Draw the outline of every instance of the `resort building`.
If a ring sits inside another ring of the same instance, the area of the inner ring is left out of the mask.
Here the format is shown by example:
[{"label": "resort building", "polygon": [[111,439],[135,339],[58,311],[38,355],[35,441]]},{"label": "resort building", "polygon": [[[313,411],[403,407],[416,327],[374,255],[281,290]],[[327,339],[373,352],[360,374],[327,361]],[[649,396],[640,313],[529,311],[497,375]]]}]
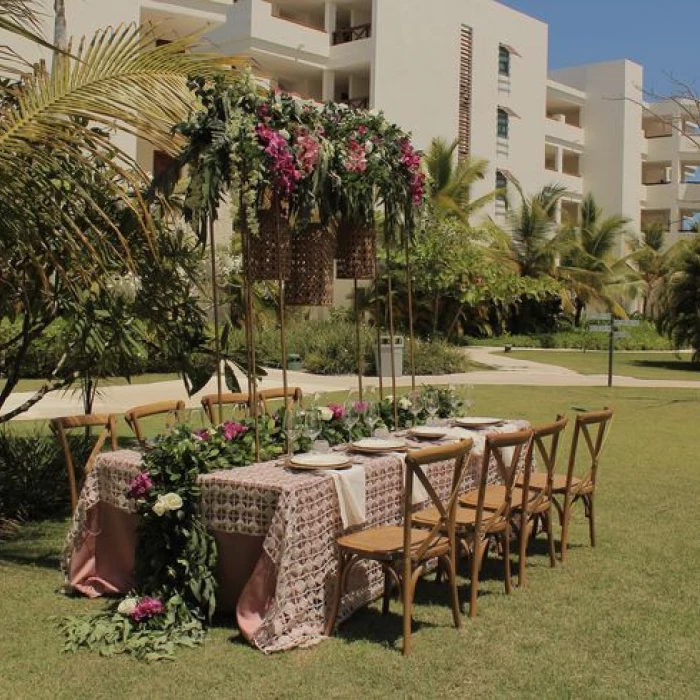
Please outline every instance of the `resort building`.
[{"label": "resort building", "polygon": [[[96,0],[66,0],[68,32],[76,36],[92,33],[96,28],[126,22],[156,22],[164,40],[207,27],[206,42],[218,52],[249,57],[257,73],[274,87],[320,101],[331,100],[384,111],[387,117],[412,132],[419,147],[426,148],[435,135],[450,140],[459,137],[459,155],[487,159],[491,167],[487,179],[474,187],[474,198],[498,187],[509,188],[509,202],[518,203],[508,179],[517,178],[528,194],[554,182],[568,190],[556,217],[577,218],[583,197],[590,192],[607,214],[622,214],[631,220],[631,230],[660,221],[673,240],[693,230],[700,216],[700,130],[689,112],[671,102],[644,105],[642,97],[643,68],[627,59],[548,72],[548,25],[493,0],[149,0],[121,0],[106,7]],[[157,170],[163,157],[145,144],[132,144],[140,163],[148,170]],[[503,221],[509,203],[505,197],[488,204],[483,213]],[[46,0],[46,36],[53,36],[52,0]]]}]

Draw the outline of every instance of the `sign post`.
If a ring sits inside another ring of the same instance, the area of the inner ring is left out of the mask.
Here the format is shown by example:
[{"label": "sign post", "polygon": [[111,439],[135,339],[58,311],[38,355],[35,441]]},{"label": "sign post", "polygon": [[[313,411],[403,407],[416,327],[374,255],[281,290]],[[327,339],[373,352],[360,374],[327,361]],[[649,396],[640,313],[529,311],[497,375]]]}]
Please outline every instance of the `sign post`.
[{"label": "sign post", "polygon": [[600,325],[592,325],[588,327],[589,332],[595,332],[606,333],[609,335],[608,342],[608,373],[607,386],[612,387],[613,370],[614,362],[614,340],[617,338],[623,338],[628,337],[628,333],[618,330],[619,328],[639,326],[640,321],[634,320],[621,320],[613,319],[611,313],[605,313],[592,316],[587,319]]}]

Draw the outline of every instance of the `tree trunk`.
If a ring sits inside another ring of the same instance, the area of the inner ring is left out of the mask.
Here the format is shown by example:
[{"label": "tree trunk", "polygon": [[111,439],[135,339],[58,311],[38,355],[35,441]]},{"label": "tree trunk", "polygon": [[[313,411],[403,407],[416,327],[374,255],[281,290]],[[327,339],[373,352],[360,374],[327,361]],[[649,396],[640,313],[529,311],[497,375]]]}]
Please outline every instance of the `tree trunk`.
[{"label": "tree trunk", "polygon": [[[67,29],[65,9],[65,0],[54,0],[55,23],[54,24],[54,45],[62,51],[66,51],[68,46]],[[62,54],[54,50],[53,61],[54,67],[58,61],[62,58]]]},{"label": "tree trunk", "polygon": [[585,307],[584,303],[577,299],[575,303],[575,307],[574,327],[579,328],[581,323],[581,319],[582,313]]}]

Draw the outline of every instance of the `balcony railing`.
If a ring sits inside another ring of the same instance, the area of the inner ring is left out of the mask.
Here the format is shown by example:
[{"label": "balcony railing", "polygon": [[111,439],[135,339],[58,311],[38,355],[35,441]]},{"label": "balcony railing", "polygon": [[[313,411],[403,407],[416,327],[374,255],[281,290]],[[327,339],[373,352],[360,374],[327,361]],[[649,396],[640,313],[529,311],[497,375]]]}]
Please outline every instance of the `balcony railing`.
[{"label": "balcony railing", "polygon": [[336,45],[343,44],[358,40],[366,39],[371,37],[371,23],[363,24],[337,30],[333,32],[333,44]]},{"label": "balcony railing", "polygon": [[369,109],[369,97],[360,97],[356,98],[352,98],[345,100],[346,104],[350,107],[358,109]]}]

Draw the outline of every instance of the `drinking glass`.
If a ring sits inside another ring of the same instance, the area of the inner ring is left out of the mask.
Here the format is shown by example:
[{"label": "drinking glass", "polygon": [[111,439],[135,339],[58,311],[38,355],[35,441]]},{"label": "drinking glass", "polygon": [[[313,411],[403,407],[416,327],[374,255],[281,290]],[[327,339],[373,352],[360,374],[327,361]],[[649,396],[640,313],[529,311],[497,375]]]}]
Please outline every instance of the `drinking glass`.
[{"label": "drinking glass", "polygon": [[349,438],[348,442],[352,442],[352,430],[359,421],[360,415],[356,408],[356,400],[348,400],[345,407],[344,422],[345,426],[348,431]]},{"label": "drinking glass", "polygon": [[365,414],[365,420],[369,429],[369,436],[373,437],[376,425],[381,421],[381,416],[380,405],[375,401],[370,403]]},{"label": "drinking glass", "polygon": [[428,425],[435,425],[435,418],[439,408],[439,398],[436,391],[430,390],[425,393],[423,398],[424,406],[429,416]]},{"label": "drinking glass", "polygon": [[412,423],[412,427],[416,426],[418,421],[418,417],[421,412],[423,408],[423,397],[419,391],[412,391],[408,396],[410,403],[409,411],[413,417]]},{"label": "drinking glass", "polygon": [[292,458],[294,450],[294,444],[295,440],[303,426],[300,420],[300,415],[297,409],[292,407],[289,407],[283,410],[282,427],[287,440],[287,458],[288,460]]},{"label": "drinking glass", "polygon": [[307,410],[304,416],[304,434],[311,440],[312,446],[312,452],[315,451],[315,447],[316,441],[321,431],[321,419],[318,411],[314,409]]}]

